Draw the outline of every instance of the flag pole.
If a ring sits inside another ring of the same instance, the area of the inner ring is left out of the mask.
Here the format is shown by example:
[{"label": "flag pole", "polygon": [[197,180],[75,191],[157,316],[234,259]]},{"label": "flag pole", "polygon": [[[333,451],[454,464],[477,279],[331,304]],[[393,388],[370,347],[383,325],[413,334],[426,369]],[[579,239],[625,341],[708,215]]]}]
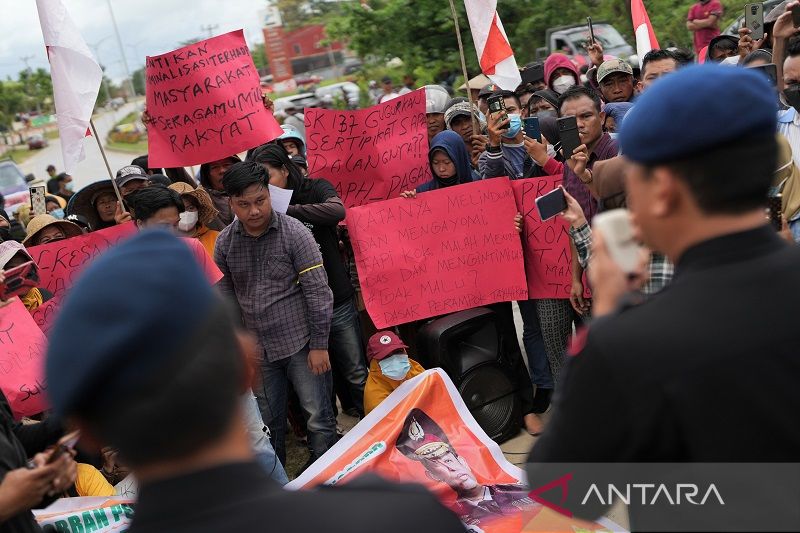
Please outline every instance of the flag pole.
[{"label": "flag pole", "polygon": [[112,185],[121,207],[124,213],[124,205],[122,196],[117,184],[109,163],[101,141],[92,118],[90,118],[90,123],[92,134],[96,141],[108,172]]},{"label": "flag pole", "polygon": [[[473,101],[471,91],[469,85],[469,79],[466,64],[463,46],[457,14],[453,0],[449,0],[450,5],[455,27],[459,51],[462,70],[465,82],[466,90],[470,108],[473,109],[475,105]],[[473,126],[473,134],[480,135],[480,126],[474,112],[470,112]]]}]

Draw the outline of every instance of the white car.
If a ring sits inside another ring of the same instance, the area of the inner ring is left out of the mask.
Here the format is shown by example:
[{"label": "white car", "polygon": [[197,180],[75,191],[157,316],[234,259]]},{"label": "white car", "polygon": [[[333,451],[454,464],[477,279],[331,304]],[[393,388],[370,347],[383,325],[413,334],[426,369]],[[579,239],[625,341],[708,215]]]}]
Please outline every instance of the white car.
[{"label": "white car", "polygon": [[296,95],[275,99],[273,102],[273,112],[275,117],[285,118],[286,116],[285,110],[292,106],[301,110],[307,107],[315,107],[319,105],[319,101],[314,93],[301,93]]},{"label": "white car", "polygon": [[318,88],[314,93],[319,100],[324,101],[329,98],[334,101],[338,98],[344,100],[348,107],[352,109],[358,108],[360,103],[360,87],[356,84],[352,82],[342,82]]}]

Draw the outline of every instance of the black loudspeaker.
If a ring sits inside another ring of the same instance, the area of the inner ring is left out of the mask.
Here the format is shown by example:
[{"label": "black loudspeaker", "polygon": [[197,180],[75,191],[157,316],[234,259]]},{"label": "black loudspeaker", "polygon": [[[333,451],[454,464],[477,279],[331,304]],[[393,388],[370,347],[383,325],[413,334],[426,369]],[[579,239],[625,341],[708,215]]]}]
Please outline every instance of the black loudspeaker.
[{"label": "black loudspeaker", "polygon": [[[523,413],[517,384],[519,380],[514,374],[514,357],[521,358],[517,337],[508,340],[508,328],[501,314],[487,308],[474,308],[449,315],[426,324],[419,329],[417,336],[417,355],[424,368],[441,367],[453,381],[471,413],[483,430],[495,441],[502,442],[518,434]],[[511,331],[515,331],[511,322]]]}]

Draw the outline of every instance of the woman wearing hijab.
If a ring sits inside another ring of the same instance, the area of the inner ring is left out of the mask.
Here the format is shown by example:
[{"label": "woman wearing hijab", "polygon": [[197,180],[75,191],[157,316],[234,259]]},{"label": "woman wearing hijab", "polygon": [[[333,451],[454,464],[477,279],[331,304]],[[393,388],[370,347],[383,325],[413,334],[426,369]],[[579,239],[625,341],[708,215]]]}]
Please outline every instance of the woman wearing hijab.
[{"label": "woman wearing hijab", "polygon": [[480,179],[471,167],[470,159],[461,136],[450,130],[446,130],[439,133],[432,139],[429,154],[429,162],[433,179],[419,186],[415,189],[402,192],[400,197],[413,198],[418,193],[424,192],[471,182]]},{"label": "woman wearing hijab", "polygon": [[625,116],[630,110],[634,104],[630,102],[614,102],[605,104],[604,109],[606,117],[603,126],[606,131],[614,137],[615,135],[620,129]]},{"label": "woman wearing hijab", "polygon": [[222,159],[202,164],[200,168],[200,183],[202,187],[209,195],[212,201],[213,205],[219,213],[215,220],[209,225],[212,229],[220,231],[230,224],[233,220],[234,216],[231,209],[229,201],[229,197],[224,191],[222,184],[222,177],[225,171],[235,163],[241,161],[238,156],[234,155]]}]

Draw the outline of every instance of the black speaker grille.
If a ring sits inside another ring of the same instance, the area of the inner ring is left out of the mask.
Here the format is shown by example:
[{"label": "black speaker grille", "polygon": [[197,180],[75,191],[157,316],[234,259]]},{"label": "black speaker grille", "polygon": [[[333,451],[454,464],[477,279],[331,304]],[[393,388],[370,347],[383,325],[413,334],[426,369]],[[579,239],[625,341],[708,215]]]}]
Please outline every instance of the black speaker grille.
[{"label": "black speaker grille", "polygon": [[505,440],[509,428],[516,428],[516,420],[520,417],[519,412],[520,408],[518,396],[515,392],[514,385],[504,371],[497,364],[486,364],[473,368],[467,372],[458,386],[458,390],[474,418],[487,434],[494,440]]}]

